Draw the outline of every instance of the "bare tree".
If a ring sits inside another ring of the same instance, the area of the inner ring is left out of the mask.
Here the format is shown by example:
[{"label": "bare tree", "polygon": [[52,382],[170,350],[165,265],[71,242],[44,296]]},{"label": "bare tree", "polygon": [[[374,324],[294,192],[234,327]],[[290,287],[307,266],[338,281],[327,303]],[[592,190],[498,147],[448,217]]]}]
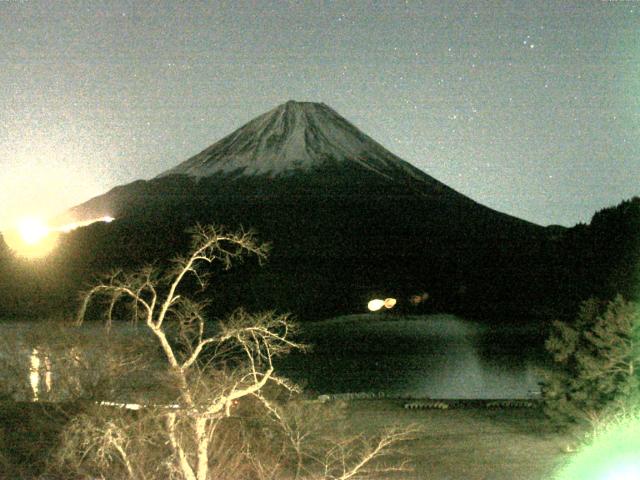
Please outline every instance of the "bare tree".
[{"label": "bare tree", "polygon": [[[127,301],[158,341],[177,390],[177,408],[168,407],[164,413],[166,430],[176,466],[185,480],[204,480],[209,478],[209,447],[216,425],[220,418],[230,415],[235,402],[260,391],[271,381],[287,388],[295,388],[274,374],[273,357],[300,346],[291,339],[292,325],[287,316],[270,314],[251,315],[242,310],[237,311],[225,322],[221,322],[217,333],[206,336],[202,304],[189,299],[180,292],[180,287],[187,276],[192,276],[204,289],[207,277],[198,268],[202,265],[220,261],[228,269],[233,259],[250,252],[262,260],[266,254],[266,247],[258,243],[252,233],[230,233],[211,227],[198,226],[195,230],[191,254],[175,259],[173,267],[163,275],[158,275],[155,269],[148,267],[130,274],[117,271],[85,294],[77,322],[83,322],[89,304],[97,295],[108,298],[107,322],[111,323],[118,302]],[[237,351],[245,355],[243,364],[227,371],[220,367]],[[208,360],[210,369],[198,363],[205,350],[210,350]],[[178,333],[174,344],[168,333],[172,325]],[[217,367],[213,375],[207,375],[213,366]]]},{"label": "bare tree", "polygon": [[[361,478],[374,459],[383,456],[397,443],[408,438],[410,431],[388,431],[372,444],[361,438],[324,437],[322,453],[302,445],[310,435],[288,416],[285,408],[269,398],[269,388],[290,394],[299,390],[297,386],[276,375],[273,360],[278,356],[303,346],[292,339],[297,327],[286,315],[277,315],[272,312],[251,314],[240,308],[214,328],[205,328],[204,304],[187,298],[184,291],[187,277],[204,289],[208,280],[201,266],[217,262],[229,269],[232,261],[250,253],[262,261],[268,250],[250,233],[231,233],[212,227],[196,226],[189,255],[174,260],[171,268],[160,274],[157,268],[146,267],[132,273],[115,272],[84,294],[77,322],[82,324],[91,305],[100,297],[107,300],[102,305],[108,326],[122,309],[121,304],[129,305],[133,320],[142,322],[160,347],[173,394],[162,403],[150,395],[137,422],[132,422],[125,412],[121,415],[88,414],[78,417],[68,430],[57,460],[81,472],[81,464],[91,460],[95,468],[90,474],[102,474],[108,467],[124,478],[172,478],[186,480],[257,478],[327,478],[343,480]],[[262,412],[251,418],[269,418],[269,431],[254,429],[246,433],[238,422],[237,409],[250,404]],[[390,471],[404,468],[404,464],[383,470]],[[252,473],[242,473],[248,463],[252,469]],[[145,459],[142,452],[152,451]]]}]

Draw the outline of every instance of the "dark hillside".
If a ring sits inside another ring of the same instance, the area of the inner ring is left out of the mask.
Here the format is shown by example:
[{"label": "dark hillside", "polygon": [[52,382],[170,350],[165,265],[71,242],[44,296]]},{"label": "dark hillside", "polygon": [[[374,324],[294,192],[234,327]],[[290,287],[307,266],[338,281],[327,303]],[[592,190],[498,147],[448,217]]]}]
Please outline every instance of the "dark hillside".
[{"label": "dark hillside", "polygon": [[120,187],[77,208],[77,213],[89,218],[100,212],[108,212],[118,219],[110,225],[91,225],[68,236],[48,264],[48,268],[66,272],[69,284],[85,282],[96,272],[169,258],[186,247],[188,236],[183,232],[197,222],[223,224],[230,228],[251,227],[273,246],[267,265],[249,274],[246,267],[233,274],[244,281],[231,290],[238,292],[235,301],[251,306],[293,311],[303,317],[319,317],[361,311],[372,295],[393,295],[405,301],[412,294],[428,292],[431,300],[423,307],[430,311],[451,311],[476,316],[496,316],[501,314],[528,315],[532,298],[540,298],[546,272],[541,263],[547,243],[544,229],[493,211],[461,196],[450,195],[446,190],[421,192],[364,171],[356,172],[324,172],[320,175],[298,175],[271,179],[256,177],[214,177],[197,180],[183,176],[170,176]]}]

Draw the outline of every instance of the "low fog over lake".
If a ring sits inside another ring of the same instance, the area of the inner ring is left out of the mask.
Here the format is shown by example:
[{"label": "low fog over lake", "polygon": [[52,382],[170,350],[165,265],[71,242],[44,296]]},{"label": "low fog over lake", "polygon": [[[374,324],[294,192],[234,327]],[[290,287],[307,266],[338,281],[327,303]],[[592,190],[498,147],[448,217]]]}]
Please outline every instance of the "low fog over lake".
[{"label": "low fog over lake", "polygon": [[420,397],[460,399],[516,398],[536,397],[540,376],[538,370],[544,363],[544,348],[540,335],[530,329],[519,329],[514,327],[495,329],[450,315],[436,315],[410,318],[379,315],[358,315],[303,325],[304,340],[314,346],[310,353],[291,355],[280,362],[280,372],[295,380],[307,382],[305,387],[321,393],[371,392]]},{"label": "low fog over lake", "polygon": [[[312,347],[307,353],[293,353],[280,359],[276,365],[278,373],[300,383],[311,393],[323,394],[365,392],[421,398],[450,399],[500,399],[537,397],[540,366],[544,365],[545,359],[542,336],[530,328],[507,327],[503,326],[494,328],[450,315],[435,315],[408,317],[380,314],[346,316],[323,321],[302,324],[302,340]],[[24,387],[28,389],[29,356],[37,345],[42,325],[35,323],[18,324],[10,322],[3,324],[5,334],[9,332],[20,338],[21,353],[24,357]],[[104,324],[97,323],[70,330],[64,335],[82,335],[84,344],[104,341]],[[118,336],[131,336],[137,329],[128,324],[117,324]],[[59,338],[61,345],[69,342],[70,338]],[[59,373],[54,360],[54,377]],[[138,332],[146,339],[146,331]]]}]

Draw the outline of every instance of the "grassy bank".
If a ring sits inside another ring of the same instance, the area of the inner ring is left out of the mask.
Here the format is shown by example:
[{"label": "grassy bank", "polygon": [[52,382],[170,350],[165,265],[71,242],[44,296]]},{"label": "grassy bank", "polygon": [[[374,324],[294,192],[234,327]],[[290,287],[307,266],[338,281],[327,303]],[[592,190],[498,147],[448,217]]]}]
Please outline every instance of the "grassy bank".
[{"label": "grassy bank", "polygon": [[[559,465],[568,460],[569,455],[562,452],[568,440],[549,429],[540,411],[536,409],[489,409],[482,406],[443,410],[405,410],[401,400],[354,400],[356,401],[328,403],[326,408],[343,408],[349,429],[356,433],[375,434],[385,427],[418,425],[422,432],[405,446],[405,454],[416,469],[411,473],[401,475],[405,480],[549,480]],[[42,472],[48,455],[68,417],[60,407],[37,404],[4,402],[0,407],[0,478],[32,479]]]},{"label": "grassy bank", "polygon": [[422,428],[422,433],[406,447],[416,471],[405,478],[419,480],[550,480],[558,466],[568,460],[568,454],[562,452],[569,439],[553,432],[548,426],[540,409],[488,409],[483,407],[442,410],[404,410],[402,401],[386,400],[357,400],[348,403],[346,409],[350,427],[357,431],[371,433],[390,425],[401,426],[415,424]]},{"label": "grassy bank", "polygon": [[0,406],[0,479],[33,479],[43,472],[49,457],[57,445],[58,437],[69,420],[81,410],[81,405],[52,404],[24,402],[1,401]]}]

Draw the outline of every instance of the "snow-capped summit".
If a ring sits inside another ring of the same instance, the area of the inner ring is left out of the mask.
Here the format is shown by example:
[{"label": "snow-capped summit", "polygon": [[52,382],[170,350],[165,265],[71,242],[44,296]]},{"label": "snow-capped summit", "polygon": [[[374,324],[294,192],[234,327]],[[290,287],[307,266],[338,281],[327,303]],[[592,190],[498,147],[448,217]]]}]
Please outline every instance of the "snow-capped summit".
[{"label": "snow-capped summit", "polygon": [[432,181],[430,177],[393,154],[358,129],[328,106],[322,103],[289,101],[259,116],[203,151],[160,175],[184,174],[194,177],[207,177],[220,173],[235,173],[245,175],[265,175],[273,177],[298,171],[309,171],[328,163],[336,164],[350,162],[387,177],[410,176],[416,179]]}]

